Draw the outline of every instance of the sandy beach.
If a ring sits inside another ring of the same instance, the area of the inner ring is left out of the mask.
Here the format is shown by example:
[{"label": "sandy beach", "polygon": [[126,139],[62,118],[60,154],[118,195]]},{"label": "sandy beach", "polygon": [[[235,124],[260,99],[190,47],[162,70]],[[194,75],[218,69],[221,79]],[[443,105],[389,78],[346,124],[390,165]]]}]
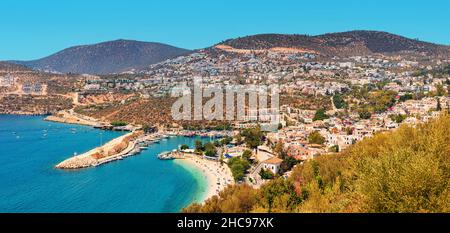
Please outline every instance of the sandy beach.
[{"label": "sandy beach", "polygon": [[[234,184],[234,180],[231,171],[228,166],[217,161],[208,160],[191,154],[184,154],[182,159],[176,159],[175,162],[188,164],[197,168],[202,174],[207,181],[207,189],[202,200],[203,201],[219,194],[219,192],[229,185]],[[96,158],[96,154],[103,154],[106,152],[111,151],[127,137],[131,136],[134,133],[129,133],[113,140],[100,147],[95,148],[83,154],[74,156],[56,165],[56,168],[63,169],[77,169],[95,166],[111,161],[120,159],[135,148],[135,141],[131,141],[124,149],[117,153],[100,158]],[[99,121],[88,117],[82,117],[70,111],[60,111],[57,115],[49,116],[44,120],[59,122],[84,125],[95,126],[99,125]]]},{"label": "sandy beach", "polygon": [[234,180],[232,176],[231,170],[229,168],[226,164],[221,165],[221,163],[217,161],[213,161],[204,159],[197,156],[187,155],[185,159],[178,159],[174,162],[181,163],[186,163],[196,167],[201,171],[203,176],[207,179],[207,189],[205,197],[202,201],[204,201],[210,198],[215,195],[218,195],[223,189],[229,185],[234,184]]}]

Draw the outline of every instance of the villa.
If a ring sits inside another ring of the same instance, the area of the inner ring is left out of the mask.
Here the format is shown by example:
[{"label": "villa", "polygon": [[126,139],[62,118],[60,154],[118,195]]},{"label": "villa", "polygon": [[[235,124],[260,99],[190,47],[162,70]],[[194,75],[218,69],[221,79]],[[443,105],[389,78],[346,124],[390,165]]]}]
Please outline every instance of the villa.
[{"label": "villa", "polygon": [[272,173],[277,174],[278,174],[279,170],[280,170],[281,164],[283,161],[283,160],[276,157],[273,157],[263,162],[262,163],[263,168],[271,171]]}]

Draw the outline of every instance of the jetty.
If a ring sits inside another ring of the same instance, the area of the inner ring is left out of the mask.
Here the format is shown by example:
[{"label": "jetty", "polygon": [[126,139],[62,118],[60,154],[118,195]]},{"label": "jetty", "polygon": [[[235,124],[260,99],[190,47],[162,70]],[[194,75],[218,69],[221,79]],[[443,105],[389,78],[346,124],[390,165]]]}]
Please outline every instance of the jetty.
[{"label": "jetty", "polygon": [[98,147],[83,154],[76,156],[70,158],[56,165],[56,168],[63,169],[78,169],[90,167],[94,167],[102,164],[121,159],[135,148],[135,144],[133,141],[129,141],[129,138],[135,136],[134,132],[122,136],[111,141],[102,146]]},{"label": "jetty", "polygon": [[80,155],[74,156],[56,165],[56,168],[61,169],[78,169],[90,167],[96,167],[111,162],[123,159],[132,156],[140,154],[143,150],[147,150],[149,145],[155,143],[159,143],[161,139],[169,137],[164,134],[158,133],[147,135],[142,131],[134,131],[112,140],[104,145],[101,146]]},{"label": "jetty", "polygon": [[91,117],[86,116],[79,114],[75,113],[72,109],[70,110],[64,110],[60,111],[53,115],[48,116],[43,120],[61,123],[74,124],[80,125],[91,126],[95,128],[98,128],[103,126],[107,124],[103,122],[101,122]]},{"label": "jetty", "polygon": [[184,159],[186,158],[183,153],[177,150],[175,150],[173,151],[160,153],[158,156],[158,159],[163,160],[169,160],[180,159]]}]

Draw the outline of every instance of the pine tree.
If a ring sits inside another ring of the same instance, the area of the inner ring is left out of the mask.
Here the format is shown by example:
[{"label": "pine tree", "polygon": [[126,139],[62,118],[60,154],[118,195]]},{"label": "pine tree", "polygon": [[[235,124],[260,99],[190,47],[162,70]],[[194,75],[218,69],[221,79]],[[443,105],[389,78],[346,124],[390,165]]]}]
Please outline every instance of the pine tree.
[{"label": "pine tree", "polygon": [[441,111],[442,109],[441,105],[440,100],[441,99],[437,98],[437,105],[436,109],[437,111]]}]

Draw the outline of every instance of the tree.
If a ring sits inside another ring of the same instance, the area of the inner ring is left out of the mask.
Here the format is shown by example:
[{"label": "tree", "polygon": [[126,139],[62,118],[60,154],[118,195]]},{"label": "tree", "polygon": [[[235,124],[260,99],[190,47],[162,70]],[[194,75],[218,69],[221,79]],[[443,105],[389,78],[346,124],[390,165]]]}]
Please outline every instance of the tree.
[{"label": "tree", "polygon": [[315,131],[311,133],[310,134],[308,137],[308,142],[312,144],[320,144],[320,145],[324,144],[325,140],[325,138],[317,131]]},{"label": "tree", "polygon": [[284,143],[282,141],[278,141],[275,145],[273,149],[273,152],[279,156],[280,156],[284,149]]},{"label": "tree", "polygon": [[227,136],[221,139],[222,146],[223,145],[227,145],[231,143],[233,139],[232,137],[228,136]]},{"label": "tree", "polygon": [[301,202],[301,198],[297,195],[293,184],[291,181],[282,179],[283,178],[278,178],[262,186],[260,191],[262,196],[260,202],[259,202],[261,206],[265,211],[269,213],[274,212],[291,212]]},{"label": "tree", "polygon": [[278,126],[278,130],[281,130],[283,127],[282,123],[279,123]]},{"label": "tree", "polygon": [[125,126],[129,124],[128,123],[123,121],[115,121],[111,122],[111,125],[117,127]]},{"label": "tree", "polygon": [[279,174],[284,174],[286,172],[290,171],[295,165],[299,163],[299,161],[293,157],[289,156],[285,156],[285,157],[282,162],[280,166]]},{"label": "tree", "polygon": [[442,84],[437,84],[436,87],[436,96],[445,96],[446,92]]},{"label": "tree", "polygon": [[269,180],[274,178],[275,177],[275,173],[274,175],[270,170],[262,169],[261,170],[259,173],[260,177],[265,180]]},{"label": "tree", "polygon": [[353,130],[355,130],[351,127],[347,127],[345,128],[344,129],[345,133],[348,135],[352,135],[353,134]]},{"label": "tree", "polygon": [[400,123],[401,123],[406,119],[406,115],[398,114],[394,114],[396,115],[392,115],[390,116],[391,120],[399,124]]},{"label": "tree", "polygon": [[210,142],[209,142],[205,144],[204,143],[203,150],[205,151],[205,155],[209,157],[216,157],[217,155],[217,150],[214,144]]},{"label": "tree", "polygon": [[441,111],[442,110],[441,103],[439,98],[437,98],[437,102],[436,111]]},{"label": "tree", "polygon": [[219,193],[218,196],[215,196],[205,201],[203,205],[196,203],[190,205],[182,210],[183,213],[247,213],[251,212],[255,205],[258,199],[256,191],[250,186],[245,184],[240,185],[229,186]]},{"label": "tree", "polygon": [[223,145],[221,140],[215,140],[213,143],[215,147],[221,147]]},{"label": "tree", "polygon": [[217,151],[215,150],[206,150],[205,153],[206,156],[211,157],[217,157]]},{"label": "tree", "polygon": [[145,133],[152,133],[158,130],[154,127],[150,127],[152,126],[146,124],[146,125],[143,126],[142,129]]},{"label": "tree", "polygon": [[325,109],[320,109],[318,110],[317,110],[313,119],[313,121],[317,121],[327,119],[330,117],[327,115],[326,116]]},{"label": "tree", "polygon": [[358,111],[359,115],[360,118],[363,119],[369,119],[371,118],[371,114],[368,110],[367,108],[363,108]]},{"label": "tree", "polygon": [[337,94],[333,96],[333,102],[336,108],[339,109],[346,108],[347,106],[346,102],[344,100],[340,94]]},{"label": "tree", "polygon": [[201,140],[196,140],[195,143],[195,152],[197,153],[201,153],[203,150],[203,144]]},{"label": "tree", "polygon": [[190,148],[188,145],[184,144],[182,145],[181,145],[180,149],[182,150],[186,150]]},{"label": "tree", "polygon": [[241,145],[243,142],[242,135],[241,134],[237,134],[235,137],[236,143],[237,145]]},{"label": "tree", "polygon": [[254,128],[244,129],[241,133],[241,135],[245,138],[244,140],[248,147],[254,149],[261,145],[262,144],[264,135],[259,126]]},{"label": "tree", "polygon": [[371,112],[375,112],[380,113],[385,111],[390,107],[391,107],[395,104],[396,100],[397,93],[393,91],[373,91],[375,92],[371,92],[368,98],[366,107],[370,108]]},{"label": "tree", "polygon": [[413,99],[413,95],[408,93],[409,94],[407,94],[400,96],[399,101],[401,102],[405,102],[405,101]]},{"label": "tree", "polygon": [[247,160],[235,157],[228,160],[228,166],[229,166],[235,180],[236,181],[238,181],[242,180],[245,175],[246,171],[250,168],[250,165],[248,161]]},{"label": "tree", "polygon": [[248,161],[250,161],[251,155],[252,157],[252,152],[249,150],[245,150],[242,155],[242,158]]},{"label": "tree", "polygon": [[335,153],[339,152],[339,146],[337,145],[333,145],[333,146],[329,148],[329,152]]}]

